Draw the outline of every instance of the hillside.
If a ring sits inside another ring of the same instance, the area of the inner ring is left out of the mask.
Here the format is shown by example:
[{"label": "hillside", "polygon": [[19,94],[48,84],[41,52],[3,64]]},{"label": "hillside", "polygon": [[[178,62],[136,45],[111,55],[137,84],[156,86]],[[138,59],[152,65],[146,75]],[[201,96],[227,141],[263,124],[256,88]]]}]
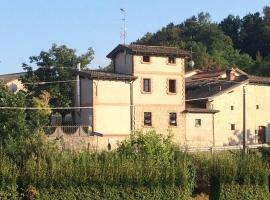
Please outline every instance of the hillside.
[{"label": "hillside", "polygon": [[230,15],[218,23],[211,21],[210,13],[200,13],[187,19],[183,22],[179,24],[175,24],[171,23],[154,33],[147,33],[141,38],[134,42],[138,44],[157,45],[176,46],[190,51],[192,47],[193,55],[193,59],[195,62],[195,68],[202,69],[216,69],[234,67],[238,67],[252,74],[266,76],[270,76],[270,7],[266,6],[263,10],[263,12],[250,13],[243,17]]}]

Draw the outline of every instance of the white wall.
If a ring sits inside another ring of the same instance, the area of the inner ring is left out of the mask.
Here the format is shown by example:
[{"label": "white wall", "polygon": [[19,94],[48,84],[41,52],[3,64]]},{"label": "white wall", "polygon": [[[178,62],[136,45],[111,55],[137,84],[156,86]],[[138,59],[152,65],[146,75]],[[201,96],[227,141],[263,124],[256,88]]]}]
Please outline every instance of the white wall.
[{"label": "white wall", "polygon": [[[247,119],[247,128],[248,134],[252,136],[252,142],[257,143],[258,141],[258,135],[254,132],[259,129],[257,128],[260,126],[265,126],[266,128],[266,141],[269,142],[270,140],[270,86],[268,85],[253,85],[249,84],[246,88],[246,99],[247,109],[246,113]],[[258,105],[260,109],[256,109],[256,105]]]},{"label": "white wall", "polygon": [[104,80],[94,80],[93,83],[94,91],[93,89],[94,99],[94,131],[99,132],[106,135],[126,135],[130,134],[130,83],[122,81]]},{"label": "white wall", "polygon": [[[209,113],[186,113],[185,118],[186,116],[186,144],[187,146],[196,147],[206,147],[213,146],[213,115],[215,114]],[[195,126],[195,120],[197,119],[201,119],[201,126]]]},{"label": "white wall", "polygon": [[[243,125],[243,85],[239,86],[225,92],[224,93],[213,98],[212,104],[212,108],[221,112],[215,114],[214,120],[215,128],[215,140],[216,146],[237,145],[242,143]],[[231,130],[231,124],[235,124],[235,130]],[[231,110],[231,106],[235,107]]]}]

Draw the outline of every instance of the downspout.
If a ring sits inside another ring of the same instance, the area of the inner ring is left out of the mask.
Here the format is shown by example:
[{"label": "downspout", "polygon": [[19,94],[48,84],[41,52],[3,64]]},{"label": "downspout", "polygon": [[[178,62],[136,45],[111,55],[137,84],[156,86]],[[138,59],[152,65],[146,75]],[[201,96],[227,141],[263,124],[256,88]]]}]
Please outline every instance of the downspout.
[{"label": "downspout", "polygon": [[[135,133],[134,132],[134,111],[135,107],[134,106],[133,91],[133,84],[135,80],[132,80],[130,83],[130,126],[131,134]],[[132,55],[131,71],[131,73],[134,77],[134,55]]]},{"label": "downspout", "polygon": [[215,147],[215,118],[214,117],[215,113],[213,113],[212,116],[212,128],[213,140],[213,144],[212,149],[216,148]]},{"label": "downspout", "polygon": [[246,126],[246,88],[247,87],[243,86],[243,153],[246,154],[247,152],[247,141]]},{"label": "downspout", "polygon": [[134,112],[133,108],[134,110],[133,95],[133,81],[132,81],[128,84],[130,84],[130,130],[132,135],[134,132],[133,120],[134,116]]}]

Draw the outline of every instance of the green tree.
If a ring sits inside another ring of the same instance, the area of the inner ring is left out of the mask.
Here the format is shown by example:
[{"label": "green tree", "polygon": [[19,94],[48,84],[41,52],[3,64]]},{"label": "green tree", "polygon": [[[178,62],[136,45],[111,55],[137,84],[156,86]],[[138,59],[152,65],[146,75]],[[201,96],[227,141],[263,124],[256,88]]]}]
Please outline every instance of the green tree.
[{"label": "green tree", "polygon": [[266,6],[263,11],[263,18],[261,30],[261,45],[260,51],[263,57],[264,56],[268,56],[270,53],[270,7],[268,6]]},{"label": "green tree", "polygon": [[[180,24],[174,25],[172,22],[155,33],[148,33],[136,42],[140,44],[174,46],[188,50],[188,52],[192,46],[194,52],[193,59],[195,62],[195,68],[204,69],[216,69],[232,67],[239,67],[245,69],[250,67],[253,63],[252,58],[247,54],[243,54],[238,50],[234,49],[235,44],[233,40],[239,40],[239,18],[230,16],[220,25],[216,23],[211,22],[209,13],[205,13],[201,12],[196,16],[189,18]],[[227,32],[223,31],[227,29]]]},{"label": "green tree", "polygon": [[[0,116],[0,142],[1,148],[3,147],[5,153],[11,157],[15,162],[20,162],[28,158],[42,150],[42,148],[45,144],[43,131],[43,127],[48,121],[48,117],[50,113],[50,110],[48,106],[48,94],[44,91],[39,97],[35,97],[32,99],[28,99],[26,94],[24,92],[12,93],[6,85],[2,83],[0,85],[0,105],[1,109]],[[32,110],[28,110],[27,107],[33,107],[38,109]],[[47,108],[45,110],[41,108]]]},{"label": "green tree", "polygon": [[240,36],[241,24],[241,20],[239,16],[237,16],[229,15],[229,16],[221,21],[219,25],[224,33],[230,37],[233,43],[233,46],[238,49],[240,48]]},{"label": "green tree", "polygon": [[[1,109],[0,114],[0,144],[5,145],[8,140],[11,139],[24,137],[28,132],[28,128],[26,124],[26,119],[27,115],[24,109],[16,109],[4,108],[6,109]],[[10,91],[6,85],[5,87],[4,83],[2,83],[0,85],[0,107],[25,107],[26,105],[25,100],[25,96],[26,95],[21,92],[19,92],[15,94]]]},{"label": "green tree", "polygon": [[36,108],[35,110],[31,110],[27,111],[28,116],[27,123],[28,123],[31,130],[40,131],[38,132],[43,131],[43,126],[48,125],[49,125],[49,117],[52,111],[51,110],[49,104],[50,96],[48,92],[46,91],[41,91],[41,94],[37,97],[33,97],[29,104],[30,107]]},{"label": "green tree", "polygon": [[[50,95],[50,99],[49,103],[50,107],[68,107],[73,105],[74,87],[75,79],[74,75],[74,71],[78,63],[81,63],[81,68],[86,69],[87,65],[92,61],[94,53],[91,47],[87,52],[81,55],[77,56],[75,50],[71,49],[64,45],[60,46],[53,44],[51,48],[47,51],[41,51],[39,55],[30,57],[30,64],[23,63],[22,67],[27,73],[22,79],[22,83],[29,83],[25,85],[31,97],[39,97],[43,91],[47,91]],[[61,110],[57,112],[64,114],[70,111],[65,110]],[[37,84],[41,82],[55,82],[51,84]],[[31,65],[38,66],[35,71]],[[66,82],[57,82],[58,81],[68,81]]]},{"label": "green tree", "polygon": [[241,47],[241,51],[249,54],[250,55],[255,59],[257,52],[262,50],[262,45],[263,41],[261,40],[262,34],[261,35],[262,23],[263,20],[259,12],[255,13],[246,15],[242,20],[241,24],[240,38],[241,42],[240,47]]}]

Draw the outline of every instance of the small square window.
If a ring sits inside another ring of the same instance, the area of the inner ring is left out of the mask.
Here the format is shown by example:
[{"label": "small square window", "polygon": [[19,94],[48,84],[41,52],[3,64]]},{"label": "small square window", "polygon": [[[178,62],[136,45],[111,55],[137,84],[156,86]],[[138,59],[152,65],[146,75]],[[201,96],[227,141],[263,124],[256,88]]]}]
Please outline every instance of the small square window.
[{"label": "small square window", "polygon": [[151,92],[151,79],[143,79],[143,92]]},{"label": "small square window", "polygon": [[231,106],[231,110],[234,110],[234,106]]},{"label": "small square window", "polygon": [[235,124],[231,124],[231,130],[235,130]]},{"label": "small square window", "polygon": [[147,126],[152,126],[152,113],[150,112],[144,112],[144,125]]},{"label": "small square window", "polygon": [[201,119],[195,119],[195,127],[200,127],[201,125]]},{"label": "small square window", "polygon": [[175,64],[176,62],[176,58],[174,57],[168,57],[168,63],[171,64]]},{"label": "small square window", "polygon": [[256,105],[256,109],[258,110],[259,109],[259,105]]},{"label": "small square window", "polygon": [[172,79],[168,81],[169,85],[169,89],[168,87],[169,90],[169,93],[176,93],[176,80],[172,80]]},{"label": "small square window", "polygon": [[177,114],[175,113],[170,113],[169,116],[169,124],[172,126],[177,126]]},{"label": "small square window", "polygon": [[150,62],[150,56],[143,56],[143,62]]}]

